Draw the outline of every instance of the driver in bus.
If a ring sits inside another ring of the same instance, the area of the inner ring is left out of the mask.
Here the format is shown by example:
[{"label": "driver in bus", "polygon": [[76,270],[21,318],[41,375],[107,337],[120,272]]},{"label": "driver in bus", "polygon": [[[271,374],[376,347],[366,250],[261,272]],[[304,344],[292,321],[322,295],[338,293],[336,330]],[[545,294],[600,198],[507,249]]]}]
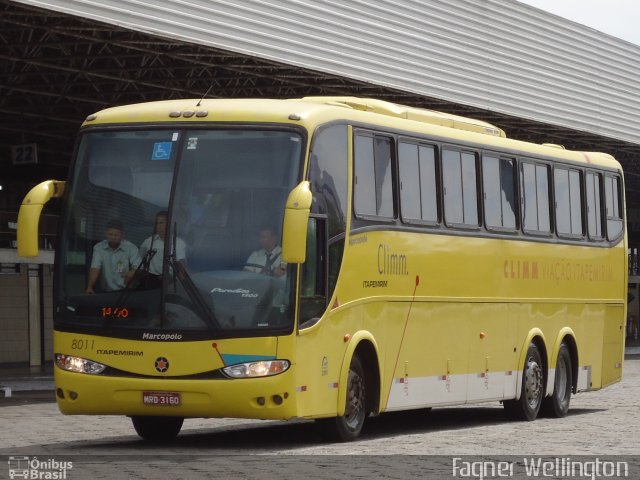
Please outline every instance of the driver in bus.
[{"label": "driver in bus", "polygon": [[95,283],[100,279],[100,288],[104,291],[112,291],[124,289],[133,277],[141,260],[136,246],[124,238],[124,226],[119,220],[111,220],[107,223],[106,232],[106,239],[96,244],[93,249],[93,253],[86,290],[86,294],[94,294]]},{"label": "driver in bus", "polygon": [[282,260],[282,253],[281,248],[277,243],[277,236],[274,228],[266,225],[260,228],[258,236],[258,240],[261,248],[251,253],[246,262],[245,271],[280,277],[284,275],[286,270],[286,265]]}]

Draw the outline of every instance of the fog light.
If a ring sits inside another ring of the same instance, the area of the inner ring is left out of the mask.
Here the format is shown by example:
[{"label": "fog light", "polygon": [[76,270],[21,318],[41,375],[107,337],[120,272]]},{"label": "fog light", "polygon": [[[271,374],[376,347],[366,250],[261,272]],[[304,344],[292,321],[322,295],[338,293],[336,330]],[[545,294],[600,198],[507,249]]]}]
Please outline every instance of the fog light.
[{"label": "fog light", "polygon": [[65,398],[64,393],[64,392],[61,388],[57,388],[56,393],[58,397],[58,398],[63,399]]},{"label": "fog light", "polygon": [[275,404],[277,405],[281,405],[283,402],[283,398],[279,395],[273,395],[272,399]]},{"label": "fog light", "polygon": [[72,400],[76,400],[78,396],[77,392],[73,391],[70,391],[69,394],[70,399]]},{"label": "fog light", "polygon": [[265,404],[265,398],[263,397],[259,397],[257,398],[257,402],[260,406],[264,406]]}]

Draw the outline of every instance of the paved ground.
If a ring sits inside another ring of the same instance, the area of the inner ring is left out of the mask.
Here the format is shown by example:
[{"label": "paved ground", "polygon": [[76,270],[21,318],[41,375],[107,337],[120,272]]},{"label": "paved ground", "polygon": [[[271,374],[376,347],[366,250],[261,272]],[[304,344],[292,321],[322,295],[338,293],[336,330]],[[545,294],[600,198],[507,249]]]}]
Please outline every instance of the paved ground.
[{"label": "paved ground", "polygon": [[[16,394],[10,399],[0,399],[0,478],[8,478],[9,457],[36,457],[40,460],[73,461],[75,465],[66,478],[255,478],[408,478],[416,474],[423,478],[452,478],[451,464],[453,456],[468,455],[496,458],[511,454],[522,461],[523,456],[538,455],[561,457],[633,455],[630,459],[632,471],[628,478],[640,478],[640,357],[628,357],[625,363],[625,376],[622,382],[600,391],[580,394],[573,398],[570,414],[564,419],[539,419],[534,422],[511,422],[506,420],[499,404],[435,409],[430,412],[410,412],[384,415],[370,420],[360,440],[347,444],[325,443],[310,422],[289,423],[246,420],[205,419],[187,420],[178,441],[165,445],[147,445],[139,440],[127,418],[98,416],[64,416],[59,413],[50,392],[35,392]],[[410,457],[406,455],[427,455],[436,457]],[[440,472],[437,477],[424,476],[434,472]]]}]

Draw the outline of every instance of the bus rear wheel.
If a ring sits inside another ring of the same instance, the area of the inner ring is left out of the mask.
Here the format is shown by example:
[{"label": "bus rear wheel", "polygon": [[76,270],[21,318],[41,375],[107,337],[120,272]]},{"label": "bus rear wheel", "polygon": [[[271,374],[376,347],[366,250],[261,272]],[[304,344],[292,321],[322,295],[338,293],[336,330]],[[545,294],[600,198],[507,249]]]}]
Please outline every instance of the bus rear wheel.
[{"label": "bus rear wheel", "polygon": [[133,416],[131,419],[134,427],[138,435],[145,440],[151,442],[158,442],[169,441],[175,439],[179,433],[183,424],[184,419],[180,417],[137,416]]},{"label": "bus rear wheel", "polygon": [[572,390],[572,366],[571,357],[568,346],[563,342],[560,347],[558,353],[558,358],[556,364],[553,394],[549,397],[544,399],[542,407],[544,416],[559,418],[565,417],[568,413]]},{"label": "bus rear wheel", "polygon": [[344,415],[333,418],[318,420],[322,433],[331,438],[341,441],[350,441],[356,439],[361,433],[367,414],[367,396],[366,383],[364,371],[360,358],[355,354],[351,362],[348,376],[346,402]]},{"label": "bus rear wheel", "polygon": [[532,342],[528,348],[523,372],[523,376],[520,399],[516,400],[508,400],[503,402],[506,414],[511,418],[532,421],[538,416],[542,403],[544,391],[544,376],[542,358],[539,349],[536,344]]}]

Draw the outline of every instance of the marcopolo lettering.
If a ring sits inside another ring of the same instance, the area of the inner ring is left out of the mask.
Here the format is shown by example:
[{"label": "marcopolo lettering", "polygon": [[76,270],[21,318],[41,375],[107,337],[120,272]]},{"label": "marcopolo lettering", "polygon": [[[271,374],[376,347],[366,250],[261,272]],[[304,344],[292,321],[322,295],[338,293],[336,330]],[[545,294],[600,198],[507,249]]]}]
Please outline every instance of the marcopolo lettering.
[{"label": "marcopolo lettering", "polygon": [[160,333],[158,334],[146,332],[142,336],[142,340],[182,340],[182,334],[176,333]]}]

